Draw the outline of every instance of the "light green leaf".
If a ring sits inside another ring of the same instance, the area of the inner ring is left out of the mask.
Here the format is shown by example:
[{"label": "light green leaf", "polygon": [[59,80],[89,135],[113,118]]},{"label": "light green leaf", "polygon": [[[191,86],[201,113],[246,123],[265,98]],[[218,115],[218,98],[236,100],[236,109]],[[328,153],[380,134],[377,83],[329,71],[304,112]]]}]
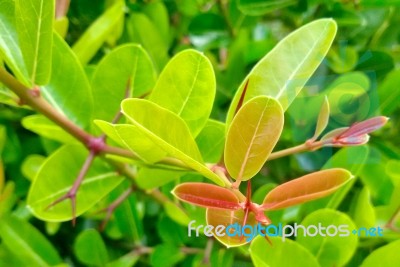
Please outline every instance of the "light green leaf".
[{"label": "light green leaf", "polygon": [[[68,192],[77,176],[88,154],[87,150],[83,147],[79,145],[65,145],[49,156],[40,169],[30,188],[27,201],[28,207],[36,217],[46,221],[66,221],[72,218],[71,202],[67,200],[60,203],[46,210],[51,203]],[[95,159],[81,186],[78,191],[76,198],[77,205],[76,208],[76,215],[78,216],[86,211],[94,205],[118,185],[124,179],[114,171],[110,171],[108,166],[99,159]]]},{"label": "light green leaf", "polygon": [[196,138],[196,142],[203,158],[207,162],[215,163],[220,160],[223,153],[225,142],[225,124],[221,123],[221,122],[209,119],[202,130]]},{"label": "light green leaf", "polygon": [[88,229],[80,233],[76,239],[74,245],[74,252],[79,261],[87,265],[92,266],[104,266],[108,261],[108,255],[106,247],[104,242],[100,234],[96,230],[92,229]]},{"label": "light green leaf", "polygon": [[186,172],[182,172],[174,170],[153,169],[147,168],[141,168],[139,171],[137,176],[135,180],[140,188],[145,189],[145,190],[152,189],[163,186],[164,185],[170,182],[178,179],[183,176]]},{"label": "light green leaf", "polygon": [[335,210],[325,209],[321,209],[308,215],[301,223],[307,230],[310,225],[318,226],[319,225],[326,228],[324,232],[325,236],[318,234],[315,236],[307,235],[306,237],[301,229],[297,236],[297,242],[307,248],[315,256],[322,267],[329,266],[343,266],[349,261],[356,250],[357,249],[358,237],[352,233],[352,230],[356,229],[356,227],[352,220],[345,214]]},{"label": "light green leaf", "polygon": [[65,38],[65,35],[66,37],[68,31],[69,21],[67,17],[65,16],[58,18],[54,21],[54,28],[57,33],[62,37]]},{"label": "light green leaf", "polygon": [[285,111],[319,65],[328,51],[335,36],[336,32],[336,23],[331,19],[320,19],[305,25],[292,33],[284,39],[262,59],[257,64],[243,81],[238,90],[230,106],[227,119],[227,126],[231,123],[243,92],[244,87],[247,81],[249,81],[248,87],[244,99],[244,103],[256,96],[263,95],[269,96],[277,99]]},{"label": "light green leaf", "polygon": [[400,86],[400,70],[393,70],[388,74],[378,88],[378,96],[379,94],[381,113],[384,115],[389,115],[393,113],[399,106],[400,98],[400,90],[395,89]]},{"label": "light green leaf", "polygon": [[328,124],[329,120],[330,110],[329,103],[327,97],[325,97],[318,117],[316,126],[315,133],[312,139],[314,139],[318,138],[323,131],[324,131]]},{"label": "light green leaf", "polygon": [[136,254],[131,252],[107,264],[106,267],[131,267],[135,265],[135,264],[139,259],[139,255]]},{"label": "light green leaf", "polygon": [[356,65],[358,61],[358,54],[357,50],[351,47],[347,46],[343,48],[333,49],[330,50],[327,56],[328,61],[328,64],[333,71],[337,73],[343,73],[351,71]]},{"label": "light green leaf", "polygon": [[216,84],[214,72],[210,61],[202,54],[194,50],[186,50],[181,52],[171,59],[162,72],[150,97],[151,101],[173,112],[182,118],[187,124],[193,136],[197,136],[205,124],[211,112],[214,100],[216,89]]},{"label": "light green leaf", "polygon": [[399,254],[400,246],[400,240],[397,240],[379,248],[373,251],[363,262],[361,266],[362,267],[366,267],[387,266],[396,266],[400,264],[400,252]]},{"label": "light green leaf", "polygon": [[49,81],[51,72],[51,66],[53,34],[54,1],[40,0],[15,0],[15,13],[16,27],[18,35],[19,43],[28,72],[32,84],[39,85],[45,85]]},{"label": "light green leaf", "polygon": [[30,87],[30,83],[28,71],[26,69],[25,64],[20,47],[15,22],[15,0],[0,0],[0,55],[16,76],[21,82]]},{"label": "light green leaf", "polygon": [[[93,118],[111,121],[120,108],[120,103],[123,99],[133,95],[139,97],[146,93],[154,87],[156,76],[152,63],[148,55],[140,45],[132,44],[127,44],[119,47],[113,50],[102,59],[95,70],[91,83],[93,89],[94,105],[94,111]],[[129,78],[131,87],[127,91],[127,86]]]},{"label": "light green leaf", "polygon": [[59,36],[55,32],[54,36],[52,66],[52,73],[50,81],[46,86],[43,86],[41,91],[43,95],[49,102],[51,104],[73,122],[84,128],[89,127],[93,108],[93,100],[89,83],[82,67],[80,63],[66,42]]},{"label": "light green leaf", "polygon": [[49,241],[35,228],[27,222],[13,216],[8,216],[6,217],[2,217],[0,221],[0,234],[3,244],[5,244],[11,253],[18,257],[20,261],[24,263],[25,266],[34,266],[32,267],[41,266],[53,266],[62,262],[58,253]]},{"label": "light green leaf", "polygon": [[[23,175],[28,179],[31,181],[33,181],[35,176],[36,176],[41,166],[45,160],[45,157],[41,155],[31,154],[23,161],[21,169]],[[0,192],[1,190],[1,185],[0,187]]]},{"label": "light green leaf", "polygon": [[282,9],[283,8],[297,3],[296,2],[295,0],[238,0],[238,9],[246,15],[253,16],[258,16],[263,15],[267,13],[272,12],[278,9]]},{"label": "light green leaf", "polygon": [[72,48],[82,64],[84,65],[89,62],[96,53],[107,39],[121,19],[123,19],[124,7],[124,1],[116,1],[116,3],[107,10],[85,31],[78,41],[74,44]]},{"label": "light green leaf", "polygon": [[158,29],[164,40],[169,40],[170,28],[169,30],[170,23],[169,18],[168,11],[165,5],[162,1],[153,1],[155,2],[150,2],[148,3],[143,7],[143,11],[156,27]]},{"label": "light green leaf", "polygon": [[271,239],[272,247],[265,238],[266,237],[258,236],[252,242],[250,246],[250,255],[253,262],[256,267],[261,267],[288,266],[315,267],[320,267],[315,257],[305,248],[298,243],[286,238],[285,241],[282,241],[281,237],[269,237],[270,241]]},{"label": "light green leaf", "polygon": [[[183,120],[175,114],[149,101],[141,99],[127,99],[122,102],[122,112],[130,121],[137,128],[155,144],[165,151],[171,156],[180,160],[192,169],[197,171],[206,177],[218,184],[223,185],[222,179],[206,167],[202,162],[201,156],[197,146],[189,131],[189,129]],[[168,125],[164,124],[168,121]]]},{"label": "light green leaf", "polygon": [[161,70],[168,61],[168,51],[169,47],[168,42],[161,33],[157,26],[149,17],[142,13],[138,13],[134,12],[130,17],[127,23],[127,29],[132,41],[141,44],[150,55],[156,67],[157,72],[160,72]]},{"label": "light green leaf", "polygon": [[229,173],[234,179],[241,180],[248,180],[258,173],[264,164],[278,140],[283,128],[284,118],[283,111],[280,105],[275,99],[264,96],[260,96],[252,99],[242,106],[234,118],[228,131],[224,154],[226,167]]},{"label": "light green leaf", "polygon": [[63,143],[77,143],[78,141],[72,136],[59,126],[54,123],[42,115],[38,114],[36,115],[31,115],[23,118],[22,125],[27,129],[39,135],[49,139],[57,141]]},{"label": "light green leaf", "polygon": [[164,208],[167,215],[173,220],[177,223],[186,227],[191,220],[191,219],[184,211],[184,210],[175,203],[171,201],[169,201],[164,203]]},{"label": "light green leaf", "polygon": [[364,187],[358,195],[355,202],[354,207],[354,211],[353,216],[355,224],[360,228],[361,227],[374,227],[376,222],[376,217],[374,207],[371,202],[370,195],[369,191],[367,187]]},{"label": "light green leaf", "polygon": [[158,146],[149,138],[137,127],[133,125],[127,124],[112,124],[104,121],[96,120],[95,123],[104,133],[118,143],[121,144],[129,149],[145,162],[151,163],[155,163],[167,156],[167,152]]}]

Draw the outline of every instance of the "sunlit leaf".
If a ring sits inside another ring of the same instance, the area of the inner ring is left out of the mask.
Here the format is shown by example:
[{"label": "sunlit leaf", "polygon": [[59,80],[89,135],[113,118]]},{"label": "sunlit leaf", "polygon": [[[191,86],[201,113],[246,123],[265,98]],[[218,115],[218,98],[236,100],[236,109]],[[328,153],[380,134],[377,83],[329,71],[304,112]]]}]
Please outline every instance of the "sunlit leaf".
[{"label": "sunlit leaf", "polygon": [[116,1],[116,3],[103,13],[83,34],[78,41],[74,44],[72,48],[74,52],[77,56],[81,63],[84,65],[89,62],[99,49],[114,29],[123,16],[124,6],[124,1]]},{"label": "sunlit leaf", "polygon": [[[63,221],[70,220],[72,216],[71,204],[69,200],[64,201],[46,210],[51,203],[68,192],[77,176],[88,154],[85,148],[79,145],[65,145],[49,156],[40,169],[30,189],[27,201],[28,207],[37,218],[48,221]],[[78,216],[86,211],[94,205],[119,184],[124,179],[114,171],[111,171],[108,166],[99,159],[95,159],[81,186],[78,191],[76,201],[76,215]]]},{"label": "sunlit leaf", "polygon": [[156,84],[150,97],[151,101],[173,112],[182,118],[188,126],[193,136],[197,136],[205,124],[211,112],[215,96],[216,84],[214,72],[210,61],[202,54],[194,50],[186,50],[181,52],[171,59],[162,72]]},{"label": "sunlit leaf", "polygon": [[182,183],[175,187],[172,193],[174,196],[183,201],[196,205],[205,207],[225,209],[231,210],[235,210],[240,208],[239,201],[237,197],[234,193],[227,189],[222,187],[210,184],[204,183]]},{"label": "sunlit leaf", "polygon": [[256,96],[263,95],[269,96],[277,99],[285,111],[321,62],[328,51],[335,36],[336,32],[336,23],[330,19],[320,19],[305,25],[293,32],[284,39],[257,64],[243,81],[238,90],[230,106],[227,119],[227,126],[231,123],[239,100],[247,80],[250,80],[244,102],[246,102]]},{"label": "sunlit leaf", "polygon": [[40,85],[44,85],[49,81],[51,72],[51,66],[53,34],[54,1],[38,0],[15,0],[15,17],[19,43],[30,78],[32,84]]},{"label": "sunlit leaf", "polygon": [[250,249],[250,255],[253,262],[254,266],[258,267],[277,266],[295,266],[320,267],[316,259],[306,248],[302,246],[298,243],[290,239],[286,239],[283,242],[281,237],[269,237],[271,241],[272,245],[268,243],[265,237],[260,236],[255,238],[251,244]]},{"label": "sunlit leaf", "polygon": [[300,229],[296,237],[297,242],[307,248],[317,259],[321,267],[336,266],[344,266],[351,258],[357,248],[358,240],[358,236],[350,232],[357,228],[353,221],[345,214],[338,211],[327,209],[321,209],[309,214],[301,223],[307,230],[309,226],[312,226],[320,225],[326,229],[322,232],[323,236],[320,234],[313,236],[309,235],[305,236]]},{"label": "sunlit leaf", "polygon": [[278,186],[267,194],[263,202],[263,208],[267,210],[273,210],[280,209],[303,203],[309,201],[329,195],[353,178],[353,177],[349,171],[342,169],[337,168],[315,172],[290,181]]},{"label": "sunlit leaf", "polygon": [[265,96],[259,96],[247,102],[238,112],[232,122],[228,131],[224,154],[226,167],[229,173],[234,179],[241,180],[247,180],[253,177],[260,170],[267,159],[278,140],[282,131],[284,120],[282,108],[276,100]]},{"label": "sunlit leaf", "polygon": [[[136,127],[149,139],[155,144],[165,151],[171,156],[176,158],[182,161],[189,167],[199,172],[216,183],[222,185],[223,183],[221,178],[206,167],[202,162],[201,156],[197,146],[189,131],[189,129],[183,120],[175,114],[149,101],[141,99],[127,99],[122,102],[122,112],[132,123]],[[164,124],[168,121],[168,125]]]}]

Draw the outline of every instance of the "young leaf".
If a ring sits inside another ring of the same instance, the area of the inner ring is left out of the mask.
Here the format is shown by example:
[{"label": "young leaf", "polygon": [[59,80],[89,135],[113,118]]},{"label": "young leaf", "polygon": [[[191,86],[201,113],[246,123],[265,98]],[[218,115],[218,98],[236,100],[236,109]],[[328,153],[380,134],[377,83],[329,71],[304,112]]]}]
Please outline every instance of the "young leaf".
[{"label": "young leaf", "polygon": [[325,129],[328,124],[329,120],[330,109],[329,106],[329,102],[327,98],[328,97],[325,97],[319,114],[316,127],[314,137],[313,135],[312,140],[316,140]]},{"label": "young leaf", "polygon": [[48,102],[73,122],[84,128],[88,128],[91,122],[93,107],[93,99],[90,86],[82,66],[68,45],[58,34],[54,33],[53,44],[51,79],[47,85],[43,86],[41,92]]},{"label": "young leaf", "polygon": [[[146,93],[153,88],[156,79],[156,75],[151,61],[147,53],[140,45],[134,44],[127,44],[119,47],[113,50],[100,61],[93,75],[91,82],[94,100],[94,111],[93,118],[111,121],[120,107],[120,102],[125,98],[132,96],[139,97]],[[128,80],[131,88],[129,88],[127,92]]]},{"label": "young leaf", "polygon": [[[82,166],[88,153],[85,148],[80,145],[65,145],[56,151],[46,159],[39,171],[30,188],[27,201],[28,207],[36,217],[46,221],[66,221],[72,219],[71,205],[68,201],[64,201],[54,206],[47,210],[46,209],[51,203],[66,193],[71,187]],[[122,182],[123,178],[113,171],[99,159],[95,159],[92,166],[86,176],[77,193],[76,206],[76,216],[78,216],[86,211],[99,201],[119,184]]]},{"label": "young leaf", "polygon": [[285,111],[314,72],[328,51],[335,36],[337,27],[335,22],[331,19],[320,19],[303,26],[289,35],[284,39],[271,51],[262,59],[258,63],[243,81],[235,95],[228,112],[227,121],[227,126],[231,123],[241,95],[247,80],[250,80],[244,101],[245,103],[256,96],[263,95],[269,96],[278,100]]},{"label": "young leaf", "polygon": [[30,78],[24,62],[23,56],[21,51],[17,34],[15,19],[15,2],[12,0],[2,0],[0,3],[0,22],[0,56],[5,62],[19,80],[27,86],[31,86]]},{"label": "young leaf", "polygon": [[[254,238],[257,233],[252,233],[250,229],[245,229],[243,236],[240,227],[242,227],[244,222],[245,212],[243,209],[233,210],[224,210],[212,208],[208,208],[206,213],[207,225],[211,225],[214,226],[212,232],[215,238],[223,244],[229,248],[243,245],[249,242]],[[246,225],[251,226],[253,230],[258,223],[253,212],[249,212],[247,218]],[[230,232],[229,236],[225,231],[221,232],[225,235],[220,236],[217,232],[222,230],[217,229],[218,225],[223,225],[226,227],[233,225],[230,229],[226,228],[225,229]]]},{"label": "young leaf", "polygon": [[123,17],[124,7],[124,1],[116,1],[114,5],[107,10],[90,26],[80,38],[73,46],[72,48],[80,62],[84,65],[89,62],[99,49]]},{"label": "young leaf", "polygon": [[15,13],[16,25],[20,47],[23,55],[25,64],[27,68],[30,78],[32,84],[39,85],[45,85],[49,80],[51,72],[51,65],[53,34],[54,1],[40,0],[15,0]]},{"label": "young leaf", "polygon": [[239,200],[235,194],[229,190],[225,188],[218,186],[210,184],[204,183],[182,183],[174,188],[172,194],[181,200],[192,204],[205,207],[216,208],[222,209],[235,210],[240,208]]},{"label": "young leaf", "polygon": [[284,208],[299,204],[326,196],[332,193],[353,178],[353,177],[349,171],[343,169],[336,168],[332,169],[315,172],[293,180],[278,186],[269,192],[265,198],[262,207],[266,210],[275,210]]},{"label": "young leaf", "polygon": [[[224,180],[207,168],[202,162],[201,156],[197,146],[187,126],[183,120],[175,114],[149,101],[141,99],[127,99],[122,102],[122,112],[138,130],[160,148],[167,152],[171,156],[176,158],[182,161],[189,167],[199,172],[219,185],[224,185]],[[168,125],[164,124],[168,121]]]},{"label": "young leaf", "polygon": [[209,60],[201,53],[194,50],[186,50],[179,53],[171,59],[162,72],[150,97],[151,101],[173,112],[182,118],[187,124],[193,136],[196,137],[204,126],[211,112],[214,100],[216,89],[216,83],[213,68]]},{"label": "young leaf", "polygon": [[284,120],[283,111],[280,105],[275,99],[264,96],[259,96],[247,102],[238,112],[232,122],[228,131],[224,154],[226,167],[229,173],[234,179],[241,180],[247,180],[253,177],[260,170],[267,159],[278,140],[282,131]]}]

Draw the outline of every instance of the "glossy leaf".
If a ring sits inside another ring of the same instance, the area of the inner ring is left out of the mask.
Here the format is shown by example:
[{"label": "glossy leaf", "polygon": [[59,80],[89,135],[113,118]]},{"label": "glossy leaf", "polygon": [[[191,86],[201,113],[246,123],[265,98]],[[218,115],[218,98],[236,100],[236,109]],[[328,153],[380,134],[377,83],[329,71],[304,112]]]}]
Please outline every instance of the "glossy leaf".
[{"label": "glossy leaf", "polygon": [[267,210],[273,210],[280,209],[303,203],[309,201],[329,195],[352,179],[354,177],[347,170],[337,168],[315,172],[290,181],[278,186],[268,193],[263,202],[263,208]]},{"label": "glossy leaf", "polygon": [[324,101],[321,108],[317,121],[316,129],[314,134],[313,139],[316,139],[324,131],[328,124],[329,120],[330,111],[328,99],[325,97]]},{"label": "glossy leaf", "polygon": [[284,118],[282,109],[279,103],[274,99],[264,96],[259,96],[247,102],[238,112],[232,122],[228,131],[226,141],[224,154],[226,167],[229,173],[234,179],[241,180],[248,180],[258,173],[268,158],[279,138],[283,128]]},{"label": "glossy leaf", "polygon": [[[94,104],[94,111],[93,118],[111,121],[120,108],[120,102],[125,98],[133,96],[141,96],[153,88],[156,79],[156,75],[149,57],[141,46],[134,44],[127,44],[119,47],[113,50],[102,59],[98,65],[93,75],[91,82],[93,92]],[[127,89],[128,81],[131,87]]]},{"label": "glossy leaf", "polygon": [[[228,248],[240,246],[245,244],[251,241],[255,237],[249,228],[244,230],[244,235],[242,235],[243,232],[238,228],[243,226],[244,222],[245,213],[243,209],[235,210],[224,210],[211,208],[207,208],[206,219],[207,217],[207,225],[211,225],[214,227],[212,231],[211,231],[214,237]],[[258,223],[255,218],[254,213],[250,212],[247,218],[246,225],[250,226],[254,228]],[[215,229],[220,225],[224,225],[226,230],[221,232],[225,235],[222,235],[217,233],[216,231],[222,231],[219,229]],[[230,235],[227,234],[226,231],[230,231]],[[229,228],[227,228],[229,225],[234,225]]]},{"label": "glossy leaf", "polygon": [[246,15],[253,16],[258,16],[281,9],[288,6],[296,4],[296,0],[238,0],[238,9]]},{"label": "glossy leaf", "polygon": [[15,0],[15,19],[20,48],[22,52],[24,60],[32,85],[45,85],[49,81],[51,72],[51,66],[53,34],[54,1],[38,0]]},{"label": "glossy leaf", "polygon": [[386,266],[393,266],[393,264],[397,265],[400,261],[400,255],[399,251],[400,247],[400,240],[397,240],[381,247],[372,252],[363,262],[361,266],[362,267]]},{"label": "glossy leaf", "polygon": [[61,263],[61,259],[56,250],[48,240],[34,227],[30,224],[14,216],[3,216],[0,221],[0,234],[2,241],[9,249],[11,253],[18,257],[20,261],[24,263],[25,266],[53,266]]},{"label": "glossy leaf", "polygon": [[210,184],[204,183],[182,183],[175,187],[172,193],[174,196],[183,201],[196,205],[204,207],[224,209],[231,210],[236,210],[240,208],[239,200],[235,194],[229,190],[225,188],[218,186]]},{"label": "glossy leaf", "polygon": [[393,113],[399,106],[400,94],[400,90],[396,90],[400,85],[400,70],[394,70],[386,76],[384,81],[380,84],[378,88],[378,92],[380,103],[381,113],[387,115]]},{"label": "glossy leaf", "polygon": [[41,92],[48,102],[72,121],[84,128],[86,128],[90,125],[90,121],[92,117],[93,101],[90,86],[83,69],[80,63],[66,42],[56,34],[54,34],[53,42],[52,71],[50,82],[41,88]]},{"label": "glossy leaf", "polygon": [[76,239],[74,243],[74,252],[79,261],[87,265],[92,266],[104,266],[108,261],[108,254],[103,240],[100,234],[96,230],[92,229],[88,229],[81,232]]},{"label": "glossy leaf", "polygon": [[286,239],[283,242],[281,237],[269,237],[271,241],[272,247],[265,238],[266,237],[258,236],[253,241],[250,246],[250,255],[253,262],[254,266],[258,267],[275,266],[296,266],[319,267],[319,265],[315,257],[304,247],[290,239]]},{"label": "glossy leaf", "polygon": [[[330,19],[320,19],[305,25],[297,30],[293,32],[284,39],[262,59],[257,64],[247,76],[240,86],[232,102],[228,112],[227,122],[228,126],[232,120],[247,79],[249,83],[244,102],[245,103],[256,96],[263,95],[269,96],[278,100],[285,111],[321,62],[328,51],[335,36],[336,32],[336,23]],[[279,67],[276,66],[278,61]]]},{"label": "glossy leaf", "polygon": [[89,62],[106,40],[123,17],[124,5],[124,1],[116,1],[114,5],[107,10],[90,26],[80,38],[73,46],[72,48],[77,57],[83,65]]},{"label": "glossy leaf", "polygon": [[221,122],[209,119],[202,130],[196,138],[196,142],[199,148],[201,154],[205,162],[210,162],[215,163],[220,160],[223,153],[225,142],[225,125]]},{"label": "glossy leaf", "polygon": [[[310,214],[300,223],[307,228],[311,225],[315,226],[318,225],[325,227],[324,236],[319,234],[315,236],[309,235],[305,236],[300,229],[296,241],[309,250],[317,259],[321,267],[336,266],[344,266],[351,258],[357,248],[358,240],[358,236],[352,233],[352,231],[357,228],[353,221],[345,214],[338,211],[327,209],[321,209]],[[329,226],[334,224],[335,228]],[[338,232],[335,235],[334,232]]]},{"label": "glossy leaf", "polygon": [[209,60],[202,54],[194,50],[186,50],[179,53],[169,61],[162,72],[150,96],[150,100],[159,105],[173,112],[182,118],[188,126],[193,136],[197,136],[206,123],[212,108],[214,100],[216,88],[216,83],[213,68]]},{"label": "glossy leaf", "polygon": [[0,22],[0,54],[1,58],[5,61],[12,71],[20,81],[22,81],[25,85],[30,86],[30,78],[27,70],[25,64],[22,53],[20,47],[16,28],[15,17],[15,1],[11,0],[0,0]]},{"label": "glossy leaf", "polygon": [[[61,202],[47,210],[46,209],[51,203],[66,193],[71,187],[81,168],[88,153],[85,148],[79,145],[65,145],[49,156],[40,169],[30,189],[27,202],[28,207],[35,216],[46,221],[66,221],[72,218],[71,204],[68,200]],[[114,171],[110,171],[109,167],[99,159],[96,159],[90,169],[77,193],[77,198],[76,215],[78,216],[86,211],[94,205],[118,185],[124,179]]]},{"label": "glossy leaf", "polygon": [[[140,99],[127,99],[122,102],[122,112],[132,123],[144,135],[160,148],[167,152],[171,156],[176,158],[182,161],[189,167],[195,170],[216,183],[222,185],[223,183],[221,178],[206,167],[202,162],[201,156],[197,146],[189,131],[187,126],[182,119],[175,114],[149,101]],[[166,127],[165,122],[168,122],[168,127]]]},{"label": "glossy leaf", "polygon": [[63,143],[77,143],[77,140],[59,126],[54,123],[42,115],[31,115],[26,117],[22,121],[22,125],[27,129],[39,135],[49,139],[57,141]]},{"label": "glossy leaf", "polygon": [[100,127],[104,133],[115,141],[124,145],[144,161],[150,163],[156,163],[168,155],[163,149],[159,147],[139,129],[136,126],[127,124],[112,124],[104,121],[96,120],[96,125]]}]

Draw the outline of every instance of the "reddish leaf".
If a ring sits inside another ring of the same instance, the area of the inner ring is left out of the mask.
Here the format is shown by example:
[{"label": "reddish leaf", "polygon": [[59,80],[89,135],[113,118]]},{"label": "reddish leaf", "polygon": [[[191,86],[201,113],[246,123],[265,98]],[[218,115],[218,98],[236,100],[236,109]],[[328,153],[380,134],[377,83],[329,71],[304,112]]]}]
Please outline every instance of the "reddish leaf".
[{"label": "reddish leaf", "polygon": [[374,117],[361,122],[356,123],[351,126],[344,132],[337,137],[337,139],[341,139],[343,138],[360,136],[374,131],[384,126],[388,120],[388,118],[383,116],[377,116],[379,117]]},{"label": "reddish leaf", "polygon": [[190,203],[198,206],[232,210],[235,210],[240,208],[239,200],[234,193],[229,190],[225,188],[210,184],[204,183],[184,183],[175,187],[172,194],[182,201]]},{"label": "reddish leaf", "polygon": [[335,169],[324,170],[306,175],[278,186],[267,194],[263,202],[262,208],[266,210],[275,210],[284,208],[303,203],[312,200],[326,196],[333,192],[353,178],[350,172],[344,169],[335,168]]}]

